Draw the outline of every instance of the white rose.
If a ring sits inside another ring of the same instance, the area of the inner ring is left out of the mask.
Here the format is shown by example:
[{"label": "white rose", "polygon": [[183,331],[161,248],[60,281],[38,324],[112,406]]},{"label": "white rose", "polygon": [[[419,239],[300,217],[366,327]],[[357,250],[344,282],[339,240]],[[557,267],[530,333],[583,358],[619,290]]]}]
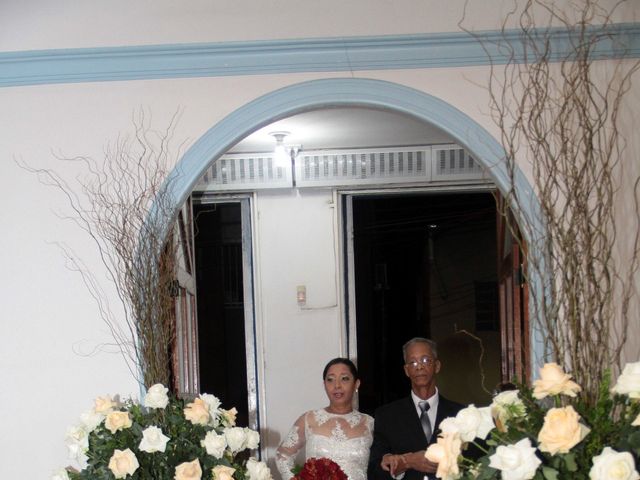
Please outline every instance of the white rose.
[{"label": "white rose", "polygon": [[144,405],[149,408],[164,409],[168,405],[169,399],[167,394],[169,389],[163,385],[159,383],[150,387],[146,393],[144,401]]},{"label": "white rose", "polygon": [[198,396],[205,402],[208,407],[209,413],[212,416],[210,421],[213,425],[217,419],[220,415],[220,411],[219,408],[221,404],[220,400],[216,396],[209,394],[203,393]]},{"label": "white rose", "polygon": [[97,413],[93,410],[82,413],[80,416],[80,420],[87,432],[91,432],[100,425],[105,418],[105,414]]},{"label": "white rose", "polygon": [[143,437],[139,445],[139,449],[148,453],[159,452],[165,452],[167,442],[169,441],[169,437],[164,435],[161,429],[155,426],[150,426],[143,431]]},{"label": "white rose", "polygon": [[116,479],[123,479],[128,475],[132,475],[139,467],[138,461],[134,453],[128,448],[124,451],[116,449],[110,459],[108,466]]},{"label": "white rose", "polygon": [[526,408],[519,395],[519,390],[509,390],[500,393],[493,398],[490,408],[497,428],[503,432],[507,432],[507,422],[514,418],[523,418],[526,414]]},{"label": "white rose", "polygon": [[609,447],[605,447],[600,455],[593,457],[593,466],[589,473],[590,480],[638,480],[640,476],[636,470],[634,460],[632,456],[629,452],[618,452]]},{"label": "white rose", "polygon": [[219,435],[214,431],[209,431],[201,442],[201,444],[205,449],[208,454],[218,459],[222,457],[227,446],[227,443],[225,435]]},{"label": "white rose", "polygon": [[511,445],[497,447],[496,453],[490,456],[490,467],[501,471],[501,478],[504,480],[528,480],[533,478],[538,467],[542,463],[535,453],[536,449],[531,444],[529,438],[524,438],[515,444]]},{"label": "white rose", "polygon": [[633,426],[640,426],[640,414],[638,414],[638,415],[631,424]]},{"label": "white rose", "polygon": [[245,448],[252,450],[258,448],[260,440],[260,436],[258,432],[248,428],[245,428],[246,440],[246,444]]},{"label": "white rose", "polygon": [[72,426],[67,429],[65,439],[65,443],[68,449],[69,457],[75,460],[83,465],[87,458],[85,454],[87,452],[89,444],[88,441],[88,432],[81,426]]},{"label": "white rose", "polygon": [[611,390],[614,393],[623,395],[627,395],[631,398],[640,399],[640,362],[626,364],[621,374],[618,378],[616,383]]},{"label": "white rose", "polygon": [[461,439],[464,442],[470,442],[476,438],[485,439],[489,432],[495,427],[489,407],[477,408],[472,404],[465,408],[459,411],[455,418],[455,423],[458,425]]},{"label": "white rose", "polygon": [[247,435],[246,434],[244,428],[238,427],[232,427],[224,430],[224,434],[229,448],[234,454],[246,448]]},{"label": "white rose", "polygon": [[560,394],[569,395],[567,396],[575,397],[577,393],[581,391],[581,387],[571,380],[571,375],[565,373],[562,368],[557,364],[552,362],[544,365],[540,370],[540,378],[533,382],[534,389],[533,396],[538,399],[544,398],[550,395],[554,396]]},{"label": "white rose", "polygon": [[54,473],[51,478],[51,480],[70,480],[70,478],[66,469],[62,468],[54,472]]},{"label": "white rose", "polygon": [[246,466],[249,478],[249,480],[272,480],[272,476],[270,471],[268,467],[264,462],[258,461],[254,458],[250,458],[247,462]]}]

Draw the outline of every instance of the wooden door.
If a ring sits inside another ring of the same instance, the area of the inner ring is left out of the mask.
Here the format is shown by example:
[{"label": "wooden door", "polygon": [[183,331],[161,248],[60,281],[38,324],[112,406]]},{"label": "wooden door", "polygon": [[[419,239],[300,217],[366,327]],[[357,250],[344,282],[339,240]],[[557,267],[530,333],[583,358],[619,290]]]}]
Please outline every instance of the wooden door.
[{"label": "wooden door", "polygon": [[528,381],[530,370],[530,341],[528,307],[528,289],[526,281],[526,246],[523,241],[514,218],[504,199],[498,193],[497,206],[497,262],[500,324],[501,332],[501,376],[503,382],[509,382],[515,379],[522,381]]}]

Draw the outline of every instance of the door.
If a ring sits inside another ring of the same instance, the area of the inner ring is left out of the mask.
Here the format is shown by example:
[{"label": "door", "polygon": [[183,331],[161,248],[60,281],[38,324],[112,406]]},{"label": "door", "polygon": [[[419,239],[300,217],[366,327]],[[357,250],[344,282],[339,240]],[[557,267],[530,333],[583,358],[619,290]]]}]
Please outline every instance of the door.
[{"label": "door", "polygon": [[501,347],[502,353],[501,376],[503,382],[510,382],[515,379],[525,382],[529,379],[530,366],[528,301],[528,289],[525,279],[526,257],[523,253],[526,249],[513,215],[509,209],[503,197],[497,193],[497,244],[499,307],[501,336]]},{"label": "door", "polygon": [[174,231],[174,240],[177,246],[176,251],[176,288],[174,292],[174,301],[176,324],[176,337],[173,352],[173,363],[174,389],[179,395],[189,397],[197,395],[199,391],[199,368],[196,281],[195,276],[193,242],[193,217],[192,200],[190,196],[178,213]]}]

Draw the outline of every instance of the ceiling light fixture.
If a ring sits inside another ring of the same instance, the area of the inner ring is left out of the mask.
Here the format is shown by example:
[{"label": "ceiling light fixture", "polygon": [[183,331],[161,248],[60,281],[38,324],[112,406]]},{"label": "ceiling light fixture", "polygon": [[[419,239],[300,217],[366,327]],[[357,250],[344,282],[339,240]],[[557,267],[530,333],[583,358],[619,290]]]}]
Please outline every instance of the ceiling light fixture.
[{"label": "ceiling light fixture", "polygon": [[291,159],[284,144],[284,138],[288,136],[291,133],[287,131],[275,131],[268,134],[275,138],[276,144],[274,150],[274,157],[275,165],[281,167],[285,167],[289,165],[291,161]]}]

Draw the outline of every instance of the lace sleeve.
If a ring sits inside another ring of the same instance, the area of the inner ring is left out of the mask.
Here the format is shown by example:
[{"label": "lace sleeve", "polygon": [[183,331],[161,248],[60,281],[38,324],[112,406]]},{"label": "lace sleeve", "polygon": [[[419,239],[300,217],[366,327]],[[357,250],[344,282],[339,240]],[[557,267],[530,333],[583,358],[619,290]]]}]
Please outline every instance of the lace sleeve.
[{"label": "lace sleeve", "polygon": [[297,419],[287,435],[276,450],[276,466],[283,480],[289,480],[293,475],[292,470],[294,466],[294,460],[298,453],[305,445],[305,413]]}]

